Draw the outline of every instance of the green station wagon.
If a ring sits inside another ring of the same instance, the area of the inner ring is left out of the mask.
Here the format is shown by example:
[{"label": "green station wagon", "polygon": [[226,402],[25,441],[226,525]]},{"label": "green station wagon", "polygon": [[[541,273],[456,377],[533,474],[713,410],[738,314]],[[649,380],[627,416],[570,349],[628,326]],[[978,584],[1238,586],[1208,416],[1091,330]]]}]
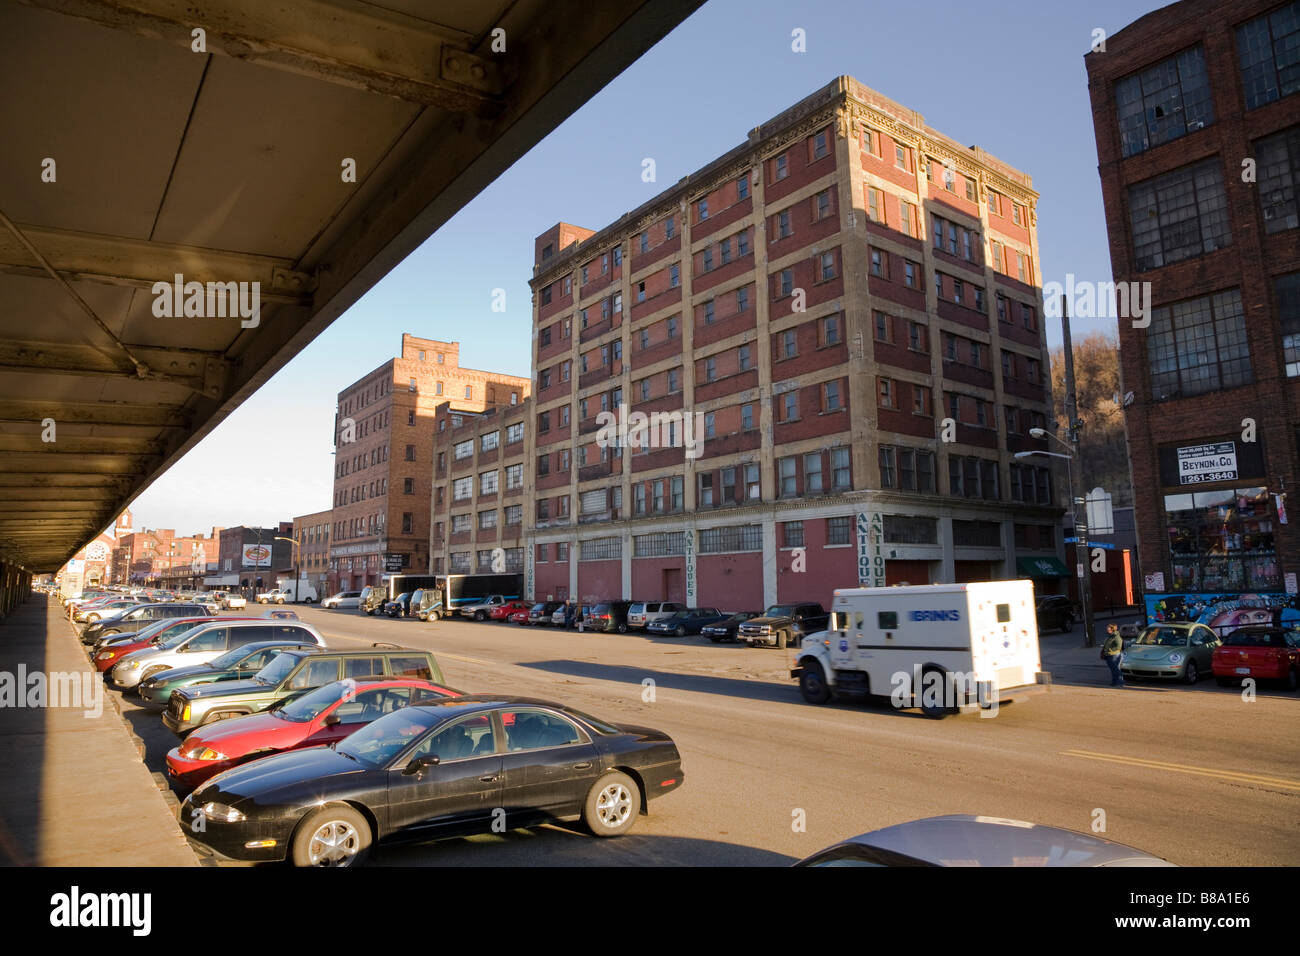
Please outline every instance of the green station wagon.
[{"label": "green station wagon", "polygon": [[198,726],[226,718],[245,715],[265,710],[279,702],[341,679],[386,676],[421,678],[443,685],[444,679],[434,655],[428,651],[377,643],[368,649],[344,650],[301,649],[284,651],[249,680],[238,680],[186,687],[173,691],[163,718],[164,725],[182,737]]}]

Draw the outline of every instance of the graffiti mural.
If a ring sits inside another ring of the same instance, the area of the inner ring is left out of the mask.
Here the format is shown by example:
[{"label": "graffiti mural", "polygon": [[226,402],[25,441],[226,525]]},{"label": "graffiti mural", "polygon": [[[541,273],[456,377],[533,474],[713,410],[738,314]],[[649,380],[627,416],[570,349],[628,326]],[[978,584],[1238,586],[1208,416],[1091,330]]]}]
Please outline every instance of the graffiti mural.
[{"label": "graffiti mural", "polygon": [[1167,621],[1191,621],[1207,624],[1222,637],[1242,625],[1273,623],[1274,615],[1280,613],[1280,621],[1300,625],[1300,596],[1281,593],[1253,593],[1193,592],[1172,594],[1147,594],[1145,598],[1148,623]]}]

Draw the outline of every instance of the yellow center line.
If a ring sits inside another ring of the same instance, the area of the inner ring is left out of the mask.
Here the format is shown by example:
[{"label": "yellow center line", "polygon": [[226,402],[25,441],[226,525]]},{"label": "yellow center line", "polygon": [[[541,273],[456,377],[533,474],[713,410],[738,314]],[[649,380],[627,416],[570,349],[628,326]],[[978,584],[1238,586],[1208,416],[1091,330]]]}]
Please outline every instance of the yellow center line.
[{"label": "yellow center line", "polygon": [[1300,781],[1262,775],[1194,766],[1127,756],[1101,753],[1079,750],[1066,750],[1061,755],[1079,757],[1153,769],[1192,774],[1217,778],[1228,782],[1251,783],[1263,786],[1277,787],[1300,792]]}]

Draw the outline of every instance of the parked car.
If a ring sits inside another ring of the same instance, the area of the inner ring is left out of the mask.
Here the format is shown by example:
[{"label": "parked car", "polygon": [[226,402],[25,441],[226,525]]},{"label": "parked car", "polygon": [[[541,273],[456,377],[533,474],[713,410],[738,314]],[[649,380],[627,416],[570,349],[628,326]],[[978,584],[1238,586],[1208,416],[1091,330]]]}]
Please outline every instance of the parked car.
[{"label": "parked car", "polygon": [[99,603],[88,603],[77,608],[72,615],[74,621],[79,623],[93,624],[117,610],[133,608],[143,603],[135,600],[112,600]]},{"label": "parked car", "polygon": [[163,671],[141,681],[138,687],[139,696],[146,702],[166,705],[173,690],[195,685],[250,678],[286,650],[311,648],[317,646],[299,641],[270,640],[237,647],[205,664],[173,668]]},{"label": "parked car", "polygon": [[378,645],[352,650],[305,650],[284,652],[250,679],[186,688],[173,692],[163,717],[164,724],[181,737],[202,724],[265,710],[280,700],[337,680],[367,676],[413,677],[444,684],[440,669],[432,652],[389,645]]},{"label": "parked car", "polygon": [[629,631],[645,629],[650,622],[668,617],[677,612],[685,609],[685,605],[678,602],[636,602],[630,606],[627,616],[627,627]]},{"label": "parked car", "polygon": [[89,651],[90,659],[99,671],[103,672],[114,666],[125,655],[134,651],[179,640],[180,636],[199,625],[213,622],[216,618],[207,616],[175,620],[165,620],[156,622],[149,627],[138,632],[101,637]]},{"label": "parked car", "polygon": [[1044,595],[1038,599],[1036,607],[1037,625],[1040,632],[1049,629],[1059,629],[1065,633],[1070,633],[1078,616],[1074,604],[1067,595]]},{"label": "parked car", "polygon": [[423,621],[437,621],[447,613],[444,605],[441,591],[432,588],[418,589],[412,593],[409,612]]},{"label": "parked car", "polygon": [[526,612],[530,609],[531,604],[522,600],[511,600],[499,605],[494,606],[488,613],[490,620],[507,620],[510,615],[520,611]]},{"label": "parked car", "polygon": [[532,610],[532,605],[526,605],[523,607],[513,611],[504,618],[508,622],[527,626],[529,622],[529,616]]},{"label": "parked car", "polygon": [[488,595],[471,603],[464,604],[457,607],[456,612],[460,616],[473,619],[481,622],[487,620],[491,610],[506,603],[506,599],[503,595],[498,594],[494,595]]},{"label": "parked car", "polygon": [[1212,667],[1217,683],[1222,686],[1238,684],[1245,678],[1282,682],[1292,692],[1300,686],[1300,633],[1294,629],[1274,626],[1250,626],[1233,630],[1213,652]]},{"label": "parked car", "polygon": [[328,609],[353,609],[358,607],[361,592],[349,590],[337,592],[321,601],[320,607]]},{"label": "parked car", "polygon": [[554,613],[563,607],[564,602],[558,601],[547,601],[534,604],[528,613],[527,624],[535,626],[552,626]]},{"label": "parked car", "polygon": [[599,603],[593,606],[586,619],[584,626],[593,630],[608,632],[626,633],[628,629],[628,613],[634,602],[620,600]]},{"label": "parked car", "polygon": [[737,641],[740,623],[761,616],[762,612],[756,611],[735,612],[725,619],[708,625],[701,629],[701,634],[715,643],[723,641]]},{"label": "parked car", "polygon": [[289,859],[297,866],[343,866],[360,864],[376,842],[405,840],[418,841],[492,830],[497,807],[510,808],[509,827],[525,827],[552,820],[582,819],[596,836],[613,837],[627,833],[647,802],[672,791],[684,782],[679,751],[669,736],[646,728],[617,726],[558,704],[526,698],[478,695],[411,705],[372,722],[331,747],[315,747],[274,755],[222,773],[187,796],[178,813],[185,834],[200,854],[253,862]]},{"label": "parked car", "polygon": [[128,690],[133,689],[144,679],[170,668],[206,663],[234,648],[255,642],[277,639],[298,641],[324,647],[325,640],[311,625],[301,622],[277,622],[235,619],[207,622],[185,633],[176,641],[132,652],[120,659],[112,670],[113,682],[117,687]]},{"label": "parked car", "polygon": [[772,606],[761,616],[741,623],[738,629],[738,638],[752,647],[759,644],[784,648],[800,642],[804,636],[825,629],[829,622],[829,614],[820,604],[807,602]]},{"label": "parked car", "polygon": [[242,609],[246,608],[247,600],[243,595],[235,592],[229,592],[224,596],[222,604],[225,609]]},{"label": "parked car", "polygon": [[139,605],[122,609],[86,626],[79,637],[84,645],[93,645],[100,637],[137,631],[159,620],[209,615],[208,609],[202,604],[167,603]]},{"label": "parked car", "polygon": [[1069,867],[1120,866],[1156,867],[1174,865],[1143,851],[1076,831],[993,817],[966,815],[948,815],[907,822],[856,836],[827,848],[794,864],[799,867],[892,866],[985,866],[1000,867],[1033,866]]},{"label": "parked car", "polygon": [[647,633],[682,637],[691,634],[699,634],[704,626],[725,620],[728,616],[715,608],[693,608],[677,612],[671,616],[650,622],[646,629]]},{"label": "parked car", "polygon": [[1122,653],[1120,667],[1125,678],[1155,678],[1180,680],[1193,685],[1202,675],[1212,673],[1214,651],[1222,642],[1215,632],[1206,625],[1192,622],[1166,622],[1147,627],[1131,645]]},{"label": "parked car", "polygon": [[264,712],[229,719],[197,729],[165,756],[168,776],[182,787],[192,788],[229,768],[279,752],[334,744],[373,721],[410,704],[461,696],[460,692],[424,680],[388,677],[366,677],[332,682],[300,696],[284,699]]},{"label": "parked car", "polygon": [[384,603],[382,607],[382,613],[391,618],[402,617],[407,616],[409,609],[412,596],[412,592],[404,592],[395,598]]}]

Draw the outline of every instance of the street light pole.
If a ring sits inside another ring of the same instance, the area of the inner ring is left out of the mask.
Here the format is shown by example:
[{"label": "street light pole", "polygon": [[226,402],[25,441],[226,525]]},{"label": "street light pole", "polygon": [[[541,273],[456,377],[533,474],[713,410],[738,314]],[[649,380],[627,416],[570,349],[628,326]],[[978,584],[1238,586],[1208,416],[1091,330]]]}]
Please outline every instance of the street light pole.
[{"label": "street light pole", "polygon": [[298,550],[299,544],[295,539],[279,536],[275,536],[275,540],[280,540],[289,542],[294,550],[291,552],[294,572],[294,600],[296,604],[300,600],[301,584],[299,573],[299,554]]}]

